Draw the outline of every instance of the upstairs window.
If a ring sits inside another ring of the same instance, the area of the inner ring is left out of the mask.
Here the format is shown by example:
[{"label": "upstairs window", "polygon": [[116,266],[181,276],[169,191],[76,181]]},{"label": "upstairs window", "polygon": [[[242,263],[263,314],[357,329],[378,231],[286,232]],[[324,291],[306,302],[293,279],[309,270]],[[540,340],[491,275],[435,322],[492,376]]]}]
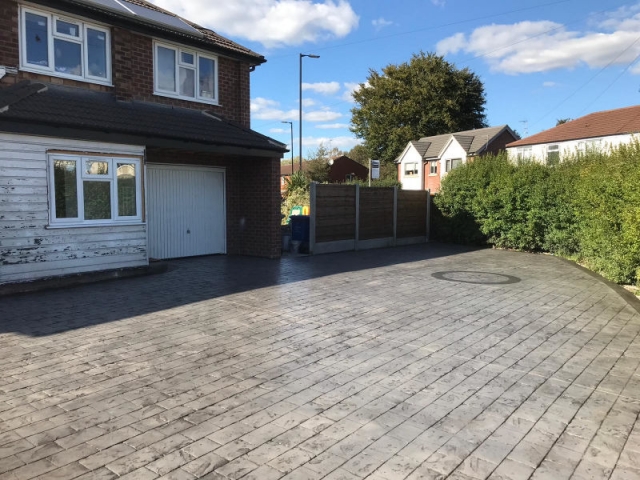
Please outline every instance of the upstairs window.
[{"label": "upstairs window", "polygon": [[405,176],[411,176],[418,175],[418,163],[414,162],[412,163],[405,163]]},{"label": "upstairs window", "polygon": [[111,84],[110,36],[108,29],[72,18],[63,17],[50,13],[29,8],[21,8],[20,35],[21,69],[55,76],[96,83]]},{"label": "upstairs window", "polygon": [[197,51],[161,43],[154,43],[154,76],[155,94],[189,100],[216,104],[218,100],[217,93],[217,58]]}]

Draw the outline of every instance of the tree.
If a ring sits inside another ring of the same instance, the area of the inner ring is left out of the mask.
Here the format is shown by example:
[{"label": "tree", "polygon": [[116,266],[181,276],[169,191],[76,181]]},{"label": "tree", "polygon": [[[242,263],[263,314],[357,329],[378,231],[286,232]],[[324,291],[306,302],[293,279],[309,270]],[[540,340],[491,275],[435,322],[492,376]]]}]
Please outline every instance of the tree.
[{"label": "tree", "polygon": [[486,127],[484,86],[478,76],[468,69],[458,69],[441,56],[421,52],[412,56],[410,62],[384,67],[381,73],[371,69],[367,80],[353,94],[356,105],[352,110],[351,130],[358,137],[364,139],[366,149],[372,157],[389,163],[400,154],[408,142],[422,137],[477,128]]},{"label": "tree", "polygon": [[357,144],[350,151],[346,153],[346,156],[359,163],[363,165],[368,167],[370,157],[368,152],[365,146],[361,144]]},{"label": "tree", "polygon": [[329,168],[330,170],[329,160],[334,149],[330,150],[322,143],[320,143],[316,151],[310,153],[308,157],[306,174],[312,182],[313,181],[323,183],[329,181]]},{"label": "tree", "polygon": [[557,119],[556,126],[558,126],[566,123],[572,120],[571,118],[563,118],[561,119]]}]

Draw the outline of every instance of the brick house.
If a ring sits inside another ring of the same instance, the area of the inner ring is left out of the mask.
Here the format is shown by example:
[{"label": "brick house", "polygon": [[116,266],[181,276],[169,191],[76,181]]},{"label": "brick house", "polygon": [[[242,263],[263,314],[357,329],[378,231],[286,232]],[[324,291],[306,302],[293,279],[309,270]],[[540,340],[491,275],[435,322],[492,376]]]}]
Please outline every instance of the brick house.
[{"label": "brick house", "polygon": [[261,55],[143,0],[66,0],[32,1],[0,0],[0,284],[61,275],[147,265],[151,258],[170,258],[221,253],[276,257],[280,255],[280,197],[278,189],[281,158],[287,147],[250,129],[250,72],[266,61]]},{"label": "brick house", "polygon": [[517,134],[507,125],[484,128],[426,137],[408,143],[404,150],[396,160],[398,167],[398,178],[404,190],[429,190],[433,193],[437,193],[440,189],[441,181],[449,171],[467,162],[478,156],[497,153],[504,150],[507,144],[518,139]]},{"label": "brick house", "polygon": [[[365,166],[345,155],[341,155],[329,160],[329,183],[344,183],[344,182],[358,179],[363,181],[368,179],[369,169]],[[286,191],[286,180],[291,176],[292,172],[300,169],[299,163],[294,162],[294,165],[288,164],[281,166],[280,181],[281,192]],[[302,170],[305,171],[308,169],[309,162],[303,160],[302,165]]]}]

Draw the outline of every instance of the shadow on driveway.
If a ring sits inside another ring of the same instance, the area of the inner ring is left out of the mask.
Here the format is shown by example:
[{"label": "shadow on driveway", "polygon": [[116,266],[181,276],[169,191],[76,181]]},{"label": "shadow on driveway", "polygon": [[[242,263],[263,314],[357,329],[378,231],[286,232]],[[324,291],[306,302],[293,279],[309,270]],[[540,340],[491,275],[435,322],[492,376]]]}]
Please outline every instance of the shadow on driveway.
[{"label": "shadow on driveway", "polygon": [[308,257],[284,257],[279,260],[233,256],[216,256],[185,259],[171,261],[166,274],[128,279],[0,298],[0,334],[11,332],[32,336],[44,336],[165,310],[189,304],[268,287],[290,284],[348,272],[428,260],[460,254],[474,250],[468,247],[431,243],[426,245],[381,249]]}]

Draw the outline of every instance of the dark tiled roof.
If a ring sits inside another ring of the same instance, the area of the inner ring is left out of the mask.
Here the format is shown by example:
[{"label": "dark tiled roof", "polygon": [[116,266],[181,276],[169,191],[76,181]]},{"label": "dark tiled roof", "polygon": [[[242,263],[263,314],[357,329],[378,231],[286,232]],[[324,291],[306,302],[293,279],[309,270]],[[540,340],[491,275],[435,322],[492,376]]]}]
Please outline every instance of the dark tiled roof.
[{"label": "dark tiled roof", "polygon": [[513,147],[566,141],[623,134],[640,133],[640,106],[633,106],[624,108],[593,113],[568,122],[520,140],[510,143],[506,147]]},{"label": "dark tiled roof", "polygon": [[117,101],[111,93],[97,92],[85,89],[24,81],[10,87],[0,88],[0,121],[25,122],[35,125],[46,125],[83,130],[116,133],[143,137],[185,141],[211,145],[258,149],[281,153],[286,151],[285,145],[261,134],[209,113],[197,110],[178,108],[150,103]]},{"label": "dark tiled roof", "polygon": [[421,138],[420,140],[411,142],[424,159],[432,159],[439,158],[443,150],[452,138],[456,139],[469,155],[475,155],[487,145],[487,141],[490,142],[509,126],[502,125],[495,127],[490,127],[464,131]]},{"label": "dark tiled roof", "polygon": [[[197,38],[197,39],[216,47],[224,49],[247,56],[254,57],[255,63],[260,64],[266,61],[263,56],[233,41],[218,34],[214,31],[201,26],[189,20],[179,16],[174,13],[159,7],[154,4],[144,0],[126,0],[130,3],[172,16],[179,18],[202,33],[205,38]],[[77,0],[69,0],[75,3]],[[96,6],[92,8],[100,8]],[[215,6],[210,7],[215,9]]]}]

